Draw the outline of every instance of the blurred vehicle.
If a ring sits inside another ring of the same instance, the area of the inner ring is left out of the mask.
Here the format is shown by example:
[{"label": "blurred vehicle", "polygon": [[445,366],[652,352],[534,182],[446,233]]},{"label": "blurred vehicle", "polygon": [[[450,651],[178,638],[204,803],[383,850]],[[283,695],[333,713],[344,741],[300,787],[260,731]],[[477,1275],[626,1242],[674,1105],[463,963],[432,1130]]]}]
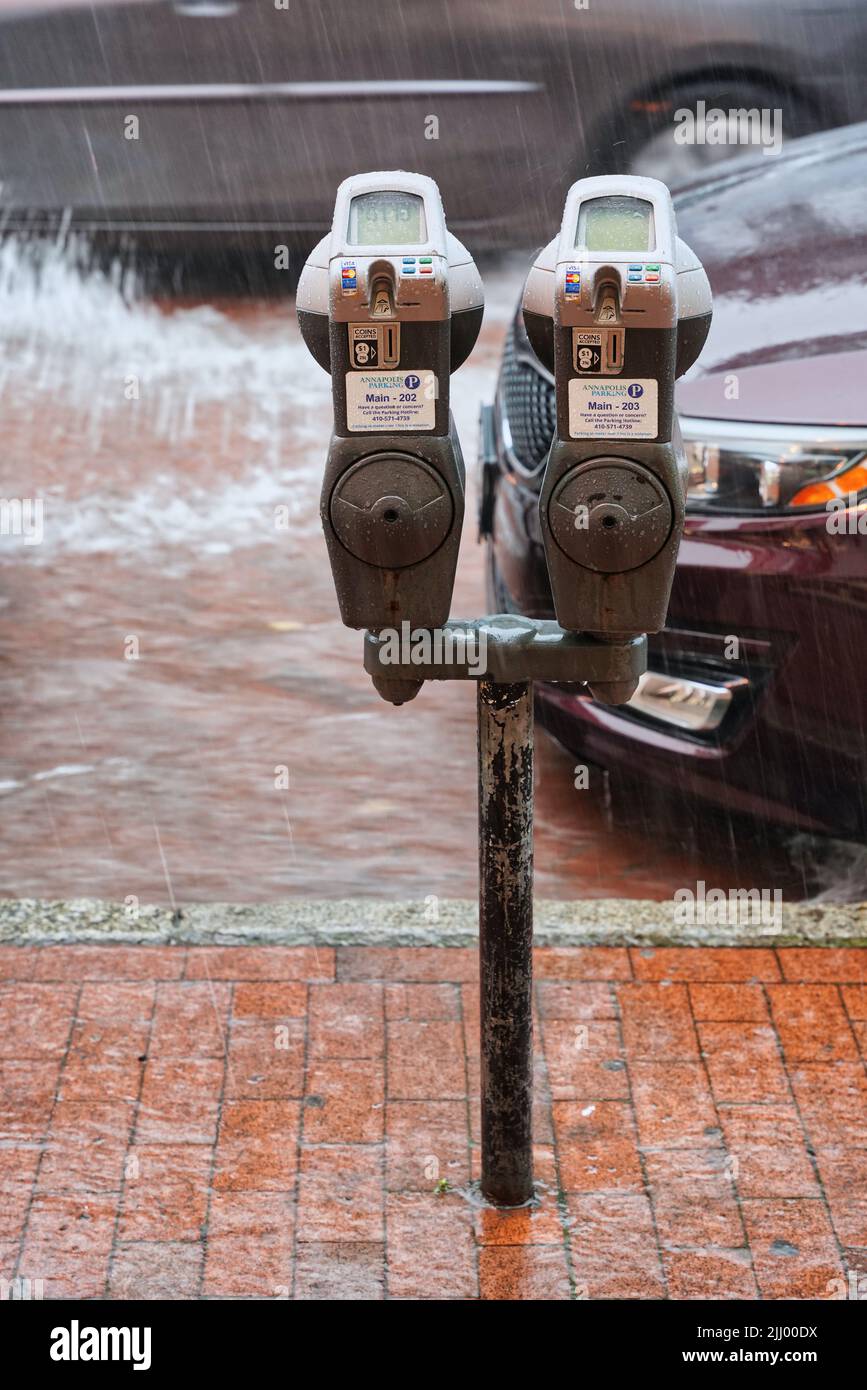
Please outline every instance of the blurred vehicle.
[{"label": "blurred vehicle", "polygon": [[351,5],[330,0],[103,0],[47,6],[44,0],[4,0],[0,9],[0,200],[6,228],[41,228],[48,224],[189,241],[199,235],[298,237],[307,245],[327,228],[334,188],[348,174],[372,168],[414,168],[438,180],[451,226],[475,250],[547,240],[569,185],[584,174],[630,169],[673,181],[707,161],[739,153],[738,145],[674,142],[674,113],[680,109],[780,111],[785,138],[867,117],[867,8],[863,0],[730,0],[724,5],[696,0],[609,0],[580,9],[572,0],[441,0],[359,0]]},{"label": "blurred vehicle", "polygon": [[[650,638],[649,670],[629,707],[609,708],[550,686],[539,690],[540,718],[564,745],[589,761],[639,777],[648,785],[805,829],[860,837],[867,827],[867,686],[864,642],[867,588],[867,124],[794,142],[779,159],[735,163],[676,198],[679,233],[703,261],[714,291],[714,319],[708,341],[696,367],[678,385],[676,398],[689,462],[687,519],[665,632]],[[484,530],[489,532],[489,609],[553,616],[538,521],[538,489],[555,421],[553,384],[536,358],[517,317],[506,343],[495,406],[483,408]]]}]

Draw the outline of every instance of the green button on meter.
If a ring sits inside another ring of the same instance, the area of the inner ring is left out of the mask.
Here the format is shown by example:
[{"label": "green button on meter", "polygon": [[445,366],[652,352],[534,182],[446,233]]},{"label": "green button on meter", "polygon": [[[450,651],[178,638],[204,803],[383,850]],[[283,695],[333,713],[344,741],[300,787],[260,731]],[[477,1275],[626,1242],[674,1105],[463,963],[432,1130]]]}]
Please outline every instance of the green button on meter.
[{"label": "green button on meter", "polygon": [[423,265],[428,265],[432,264],[432,257],[419,257],[419,263]]}]

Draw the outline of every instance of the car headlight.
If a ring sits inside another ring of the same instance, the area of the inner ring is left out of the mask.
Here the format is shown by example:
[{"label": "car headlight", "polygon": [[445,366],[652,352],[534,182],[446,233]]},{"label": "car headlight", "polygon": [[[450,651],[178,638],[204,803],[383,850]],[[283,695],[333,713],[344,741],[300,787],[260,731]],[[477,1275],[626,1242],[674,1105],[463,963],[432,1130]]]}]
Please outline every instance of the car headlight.
[{"label": "car headlight", "polygon": [[691,511],[771,514],[805,510],[823,510],[834,500],[853,501],[867,491],[867,429],[823,427],[770,426],[685,417],[680,419],[688,468],[687,507]]}]

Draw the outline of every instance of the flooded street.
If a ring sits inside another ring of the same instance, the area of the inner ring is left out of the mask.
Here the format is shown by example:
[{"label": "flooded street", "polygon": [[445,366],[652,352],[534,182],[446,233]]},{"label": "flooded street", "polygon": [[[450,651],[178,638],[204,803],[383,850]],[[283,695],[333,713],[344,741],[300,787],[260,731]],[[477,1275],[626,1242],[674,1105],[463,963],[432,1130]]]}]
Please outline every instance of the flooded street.
[{"label": "flooded street", "polygon": [[[0,620],[0,693],[3,709],[1,894],[15,897],[138,899],[153,902],[268,900],[287,896],[472,897],[476,886],[475,705],[469,684],[427,687],[413,704],[397,710],[379,700],[361,667],[361,635],[341,627],[319,524],[318,498],[330,424],[330,382],[301,344],[291,299],[190,304],[129,298],[117,277],[77,274],[61,251],[48,255],[37,276],[9,241],[0,260],[0,395],[3,496],[44,499],[44,537],[39,545],[4,536]],[[601,772],[586,792],[574,790],[573,760],[540,731],[537,742],[537,892],[546,897],[664,897],[699,877],[721,886],[760,882],[803,897],[804,885],[796,855],[751,847],[746,833],[737,851],[717,833],[696,837],[690,824],[652,833],[628,796],[612,810]],[[466,617],[484,611],[482,552],[476,542],[476,419],[479,401],[492,396],[499,352],[525,267],[521,257],[486,272],[488,303],[480,344],[453,383],[453,405],[470,473],[467,518],[453,612]]]}]

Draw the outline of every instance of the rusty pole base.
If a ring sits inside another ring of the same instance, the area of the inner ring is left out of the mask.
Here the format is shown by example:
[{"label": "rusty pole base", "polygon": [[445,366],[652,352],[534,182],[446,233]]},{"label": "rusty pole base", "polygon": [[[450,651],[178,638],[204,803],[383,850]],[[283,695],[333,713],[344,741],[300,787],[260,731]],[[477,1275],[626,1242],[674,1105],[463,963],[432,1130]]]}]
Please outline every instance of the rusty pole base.
[{"label": "rusty pole base", "polygon": [[482,1195],[497,1206],[516,1206],[528,1202],[533,1194],[532,1121],[533,1078],[532,975],[533,906],[533,710],[531,681],[504,684],[482,679],[478,685],[479,820],[479,929],[481,1016]]}]

